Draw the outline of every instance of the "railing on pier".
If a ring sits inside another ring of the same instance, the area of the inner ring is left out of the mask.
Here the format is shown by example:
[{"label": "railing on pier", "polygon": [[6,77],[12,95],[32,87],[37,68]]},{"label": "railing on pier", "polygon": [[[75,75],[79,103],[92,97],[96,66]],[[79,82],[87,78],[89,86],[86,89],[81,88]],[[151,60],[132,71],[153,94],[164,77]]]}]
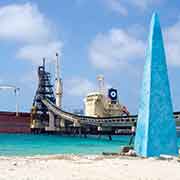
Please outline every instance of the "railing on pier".
[{"label": "railing on pier", "polygon": [[[43,104],[52,112],[56,115],[57,115],[64,119],[73,123],[78,123],[82,125],[91,125],[98,126],[100,125],[106,127],[125,127],[134,125],[134,124],[137,120],[137,115],[127,116],[106,117],[96,117],[82,116],[71,113],[58,108],[55,104],[50,101],[46,99],[42,99]],[[180,112],[174,112],[174,117],[176,121],[176,124],[180,126]]]}]

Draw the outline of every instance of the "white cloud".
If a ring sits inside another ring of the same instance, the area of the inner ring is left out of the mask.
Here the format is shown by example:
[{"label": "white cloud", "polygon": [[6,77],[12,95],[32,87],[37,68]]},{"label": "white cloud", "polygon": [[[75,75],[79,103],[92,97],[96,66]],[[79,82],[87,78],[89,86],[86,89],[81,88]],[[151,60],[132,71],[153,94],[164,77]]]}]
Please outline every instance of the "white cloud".
[{"label": "white cloud", "polygon": [[39,42],[44,41],[42,42],[49,40],[51,37],[51,28],[50,23],[40,12],[37,6],[28,3],[24,4],[14,4],[1,7],[0,8],[0,38],[3,39],[8,39],[12,40],[13,39],[18,41],[27,42]]},{"label": "white cloud", "polygon": [[107,5],[111,10],[116,12],[122,15],[126,16],[128,14],[128,10],[127,9],[122,3],[120,0],[105,0]]},{"label": "white cloud", "polygon": [[145,51],[145,46],[143,41],[131,35],[129,32],[122,29],[113,29],[106,33],[102,34],[102,33],[98,34],[90,46],[89,55],[90,60],[93,65],[98,68],[103,69],[111,69],[122,68],[130,65],[130,63],[134,60],[141,59],[144,57]]},{"label": "white cloud", "polygon": [[143,26],[139,24],[134,24],[130,26],[127,28],[128,35],[129,33],[130,35],[139,39],[144,38],[145,35],[145,40],[147,38],[147,34],[148,34],[147,30],[148,28]]},{"label": "white cloud", "polygon": [[56,52],[60,52],[62,47],[62,42],[56,38],[56,33],[55,28],[53,25],[44,14],[40,12],[39,8],[34,4],[28,3],[23,4],[12,4],[5,6],[0,7],[0,39],[12,41],[19,42],[20,47],[17,51],[16,57],[26,60],[30,60],[36,64],[42,61],[42,57],[46,57],[49,59],[53,57]]},{"label": "white cloud", "polygon": [[[65,90],[65,91],[68,95],[80,97],[85,97],[88,93],[92,92],[97,91],[99,90],[98,83],[98,81],[95,83],[85,78],[79,77],[75,77],[71,79],[67,79],[65,82],[65,86],[64,84]],[[105,90],[106,95],[108,90],[108,89],[112,87],[112,85],[108,83],[106,83],[104,84],[105,88],[104,86]]]},{"label": "white cloud", "polygon": [[79,96],[83,97],[87,95],[90,92],[94,91],[96,88],[95,84],[87,79],[79,77],[77,77],[67,80],[66,81],[67,85],[66,83],[66,90],[67,94],[74,96]]},{"label": "white cloud", "polygon": [[165,44],[167,56],[168,63],[173,66],[180,66],[180,19],[178,22],[173,25],[169,27],[165,30]]},{"label": "white cloud", "polygon": [[140,9],[145,10],[155,4],[157,4],[161,2],[161,0],[132,0],[128,1],[129,3],[130,4],[131,4],[139,8]]},{"label": "white cloud", "polygon": [[113,11],[119,13],[119,14],[124,16],[128,15],[129,11],[129,7],[132,7],[137,8],[141,10],[146,10],[150,7],[152,7],[155,3],[156,5],[162,1],[160,0],[127,0],[129,1],[125,0],[102,0],[103,3],[104,1],[106,5]]},{"label": "white cloud", "polygon": [[[142,34],[146,34],[145,29],[138,25],[129,27],[125,30],[121,29],[112,29],[106,33],[99,33],[92,42],[89,49],[89,58],[92,64],[97,68],[106,70],[110,69],[125,68],[123,69],[129,68],[133,69],[132,67],[135,61],[132,60],[145,59],[145,51],[148,43],[142,40]],[[176,23],[168,27],[164,31],[164,37],[165,41],[164,42],[167,58],[168,63],[172,66],[180,66],[180,18]],[[136,33],[140,30],[141,33]]]},{"label": "white cloud", "polygon": [[61,51],[62,45],[60,42],[50,42],[42,45],[40,44],[27,45],[19,49],[19,51],[17,53],[17,57],[21,59],[26,59],[31,61],[35,64],[39,64],[40,60],[41,62],[43,57],[47,58],[46,59],[46,62],[51,62],[55,59],[52,58],[55,57],[55,53]]}]

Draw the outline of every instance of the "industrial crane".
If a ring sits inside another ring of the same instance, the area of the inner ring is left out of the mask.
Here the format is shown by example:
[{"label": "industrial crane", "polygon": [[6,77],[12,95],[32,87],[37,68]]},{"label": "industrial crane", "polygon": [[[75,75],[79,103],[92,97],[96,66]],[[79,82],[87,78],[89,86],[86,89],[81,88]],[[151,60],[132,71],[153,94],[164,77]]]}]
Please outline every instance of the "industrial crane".
[{"label": "industrial crane", "polygon": [[16,116],[18,116],[19,108],[18,102],[17,98],[19,95],[20,88],[17,87],[12,85],[0,85],[0,90],[13,90],[14,92],[15,98],[16,96]]}]

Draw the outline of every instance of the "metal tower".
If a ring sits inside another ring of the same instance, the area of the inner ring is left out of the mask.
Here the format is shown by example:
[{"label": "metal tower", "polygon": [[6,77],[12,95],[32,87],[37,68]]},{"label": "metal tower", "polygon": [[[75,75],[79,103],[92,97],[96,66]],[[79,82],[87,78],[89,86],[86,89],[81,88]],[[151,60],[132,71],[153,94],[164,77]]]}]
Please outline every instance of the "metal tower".
[{"label": "metal tower", "polygon": [[58,53],[56,53],[56,80],[55,78],[56,82],[55,90],[56,102],[56,106],[60,108],[61,108],[62,96],[63,93],[62,80],[60,77],[60,69],[59,60],[58,56],[59,57]]},{"label": "metal tower", "polygon": [[104,76],[103,75],[99,75],[97,76],[98,84],[99,92],[103,94],[105,94],[105,87]]},{"label": "metal tower", "polygon": [[31,128],[33,128],[44,129],[45,127],[48,123],[48,110],[46,106],[42,103],[41,99],[47,99],[51,101],[53,103],[55,103],[55,97],[53,91],[53,86],[51,83],[51,77],[50,73],[45,71],[45,59],[43,59],[43,65],[38,67],[38,88],[35,95],[33,102],[32,113],[32,117]]}]

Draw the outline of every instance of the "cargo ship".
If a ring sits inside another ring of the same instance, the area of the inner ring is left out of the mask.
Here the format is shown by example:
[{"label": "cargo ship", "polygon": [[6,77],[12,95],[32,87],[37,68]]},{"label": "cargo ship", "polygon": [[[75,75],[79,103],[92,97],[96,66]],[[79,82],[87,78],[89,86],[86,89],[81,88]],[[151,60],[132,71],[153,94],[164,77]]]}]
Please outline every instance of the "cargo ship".
[{"label": "cargo ship", "polygon": [[1,111],[0,114],[0,133],[31,133],[30,124],[30,113],[24,112],[19,112],[18,114],[15,112],[7,112]]},{"label": "cargo ship", "polygon": [[[30,113],[22,112],[18,112],[18,105],[16,105],[16,112],[0,112],[0,133],[29,133],[33,132],[38,133],[66,133],[82,134],[82,132],[86,135],[87,132],[92,133],[91,129],[93,129],[96,134],[103,133],[110,134],[122,134],[121,130],[127,130],[126,134],[131,132],[131,128],[137,120],[137,115],[135,116],[130,115],[128,109],[120,102],[117,89],[113,88],[105,88],[104,76],[100,74],[97,78],[98,82],[98,86],[97,90],[92,92],[88,93],[84,99],[84,115],[79,115],[64,111],[61,107],[61,101],[63,92],[62,90],[62,79],[58,76],[59,72],[59,67],[57,62],[56,79],[56,83],[55,92],[51,83],[50,73],[45,70],[45,60],[43,60],[43,65],[38,67],[38,85],[33,102],[33,105]],[[180,112],[174,114],[178,128],[179,127],[180,117]],[[16,95],[19,90],[18,88],[11,86],[3,86],[3,88],[13,89]],[[57,61],[58,63],[58,55],[57,57]]]},{"label": "cargo ship", "polygon": [[19,112],[18,98],[19,96],[20,90],[21,89],[13,85],[1,84],[0,86],[0,90],[7,91],[12,91],[15,97],[16,101],[16,112],[14,112],[0,111],[0,133],[31,133],[30,124],[30,112]]}]

